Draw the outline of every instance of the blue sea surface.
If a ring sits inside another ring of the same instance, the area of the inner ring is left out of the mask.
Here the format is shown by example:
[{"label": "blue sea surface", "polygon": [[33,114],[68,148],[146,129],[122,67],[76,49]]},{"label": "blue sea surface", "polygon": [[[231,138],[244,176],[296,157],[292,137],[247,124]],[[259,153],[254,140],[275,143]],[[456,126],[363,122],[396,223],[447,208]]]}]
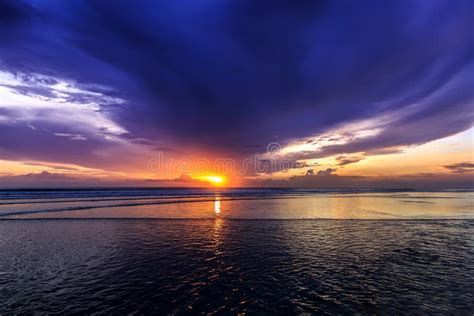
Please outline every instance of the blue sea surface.
[{"label": "blue sea surface", "polygon": [[97,189],[93,190],[1,190],[0,196],[0,314],[38,313],[43,314],[239,314],[297,314],[301,313],[354,314],[449,314],[470,315],[474,314],[474,226],[473,191],[412,191],[248,189],[215,190],[201,189]]}]

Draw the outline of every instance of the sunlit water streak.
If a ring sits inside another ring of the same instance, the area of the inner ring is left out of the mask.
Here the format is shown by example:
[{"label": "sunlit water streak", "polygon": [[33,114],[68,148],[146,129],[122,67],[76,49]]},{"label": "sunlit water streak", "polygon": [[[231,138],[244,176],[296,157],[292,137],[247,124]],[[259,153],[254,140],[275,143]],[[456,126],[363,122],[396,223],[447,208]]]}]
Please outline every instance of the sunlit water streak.
[{"label": "sunlit water streak", "polygon": [[[0,314],[33,313],[173,314],[178,313],[302,313],[306,312],[391,314],[410,313],[474,314],[474,224],[471,192],[290,192],[253,191],[229,192],[221,191],[201,191],[151,195],[147,192],[62,192],[57,198],[70,200],[56,203],[53,191],[46,198],[35,192],[9,192],[16,197],[7,201],[39,201],[52,203],[0,205],[1,218],[31,219],[0,221]],[[128,198],[145,198],[134,206],[116,206]],[[71,204],[90,208],[72,211],[66,210]],[[157,197],[169,204],[145,204]]]},{"label": "sunlit water streak", "polygon": [[241,219],[396,219],[465,219],[474,218],[473,205],[473,192],[345,192],[327,192],[300,190],[206,190],[164,190],[108,190],[104,192],[95,190],[87,191],[59,191],[56,197],[55,191],[35,192],[22,191],[18,192],[0,192],[0,219],[14,218],[18,219],[37,218],[212,218],[217,214],[223,217]]}]

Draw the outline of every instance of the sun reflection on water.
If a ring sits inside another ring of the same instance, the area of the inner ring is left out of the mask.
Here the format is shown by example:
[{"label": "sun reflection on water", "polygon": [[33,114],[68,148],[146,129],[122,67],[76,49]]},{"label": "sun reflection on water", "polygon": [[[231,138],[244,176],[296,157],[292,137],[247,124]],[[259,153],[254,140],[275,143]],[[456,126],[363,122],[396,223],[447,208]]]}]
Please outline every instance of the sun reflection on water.
[{"label": "sun reflection on water", "polygon": [[221,212],[221,204],[220,197],[216,197],[215,201],[214,202],[214,211],[216,215],[219,215]]}]

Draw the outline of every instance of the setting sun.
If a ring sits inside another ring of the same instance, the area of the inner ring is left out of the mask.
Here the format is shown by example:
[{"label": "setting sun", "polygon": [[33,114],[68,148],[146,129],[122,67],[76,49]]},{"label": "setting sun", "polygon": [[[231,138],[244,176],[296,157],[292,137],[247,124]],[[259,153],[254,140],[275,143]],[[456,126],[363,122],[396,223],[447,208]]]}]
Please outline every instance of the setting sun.
[{"label": "setting sun", "polygon": [[215,185],[220,185],[224,183],[224,177],[220,176],[206,176],[205,179],[206,180]]},{"label": "setting sun", "polygon": [[203,176],[193,177],[195,179],[207,182],[215,186],[219,186],[223,185],[226,181],[227,180],[225,176],[215,175],[207,175]]}]

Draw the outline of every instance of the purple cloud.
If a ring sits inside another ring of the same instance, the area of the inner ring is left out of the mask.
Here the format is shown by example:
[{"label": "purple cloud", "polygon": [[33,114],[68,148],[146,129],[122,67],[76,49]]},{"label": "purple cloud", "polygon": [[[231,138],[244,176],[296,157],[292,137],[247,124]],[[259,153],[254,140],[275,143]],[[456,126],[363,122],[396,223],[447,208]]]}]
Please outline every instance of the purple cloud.
[{"label": "purple cloud", "polygon": [[118,0],[112,4],[100,1],[69,1],[48,3],[32,1],[1,1],[0,30],[0,69],[4,80],[0,85],[0,158],[67,162],[97,167],[110,165],[111,157],[121,156],[121,165],[131,164],[132,155],[157,148],[219,153],[239,158],[263,150],[270,141],[286,145],[299,142],[309,145],[307,150],[284,153],[291,161],[352,153],[383,153],[449,136],[470,128],[474,119],[472,108],[474,72],[474,35],[471,31],[474,18],[471,1],[373,1],[350,3],[330,1],[301,2],[295,1],[189,1],[179,6],[167,1],[144,1],[137,5],[131,1]]}]

